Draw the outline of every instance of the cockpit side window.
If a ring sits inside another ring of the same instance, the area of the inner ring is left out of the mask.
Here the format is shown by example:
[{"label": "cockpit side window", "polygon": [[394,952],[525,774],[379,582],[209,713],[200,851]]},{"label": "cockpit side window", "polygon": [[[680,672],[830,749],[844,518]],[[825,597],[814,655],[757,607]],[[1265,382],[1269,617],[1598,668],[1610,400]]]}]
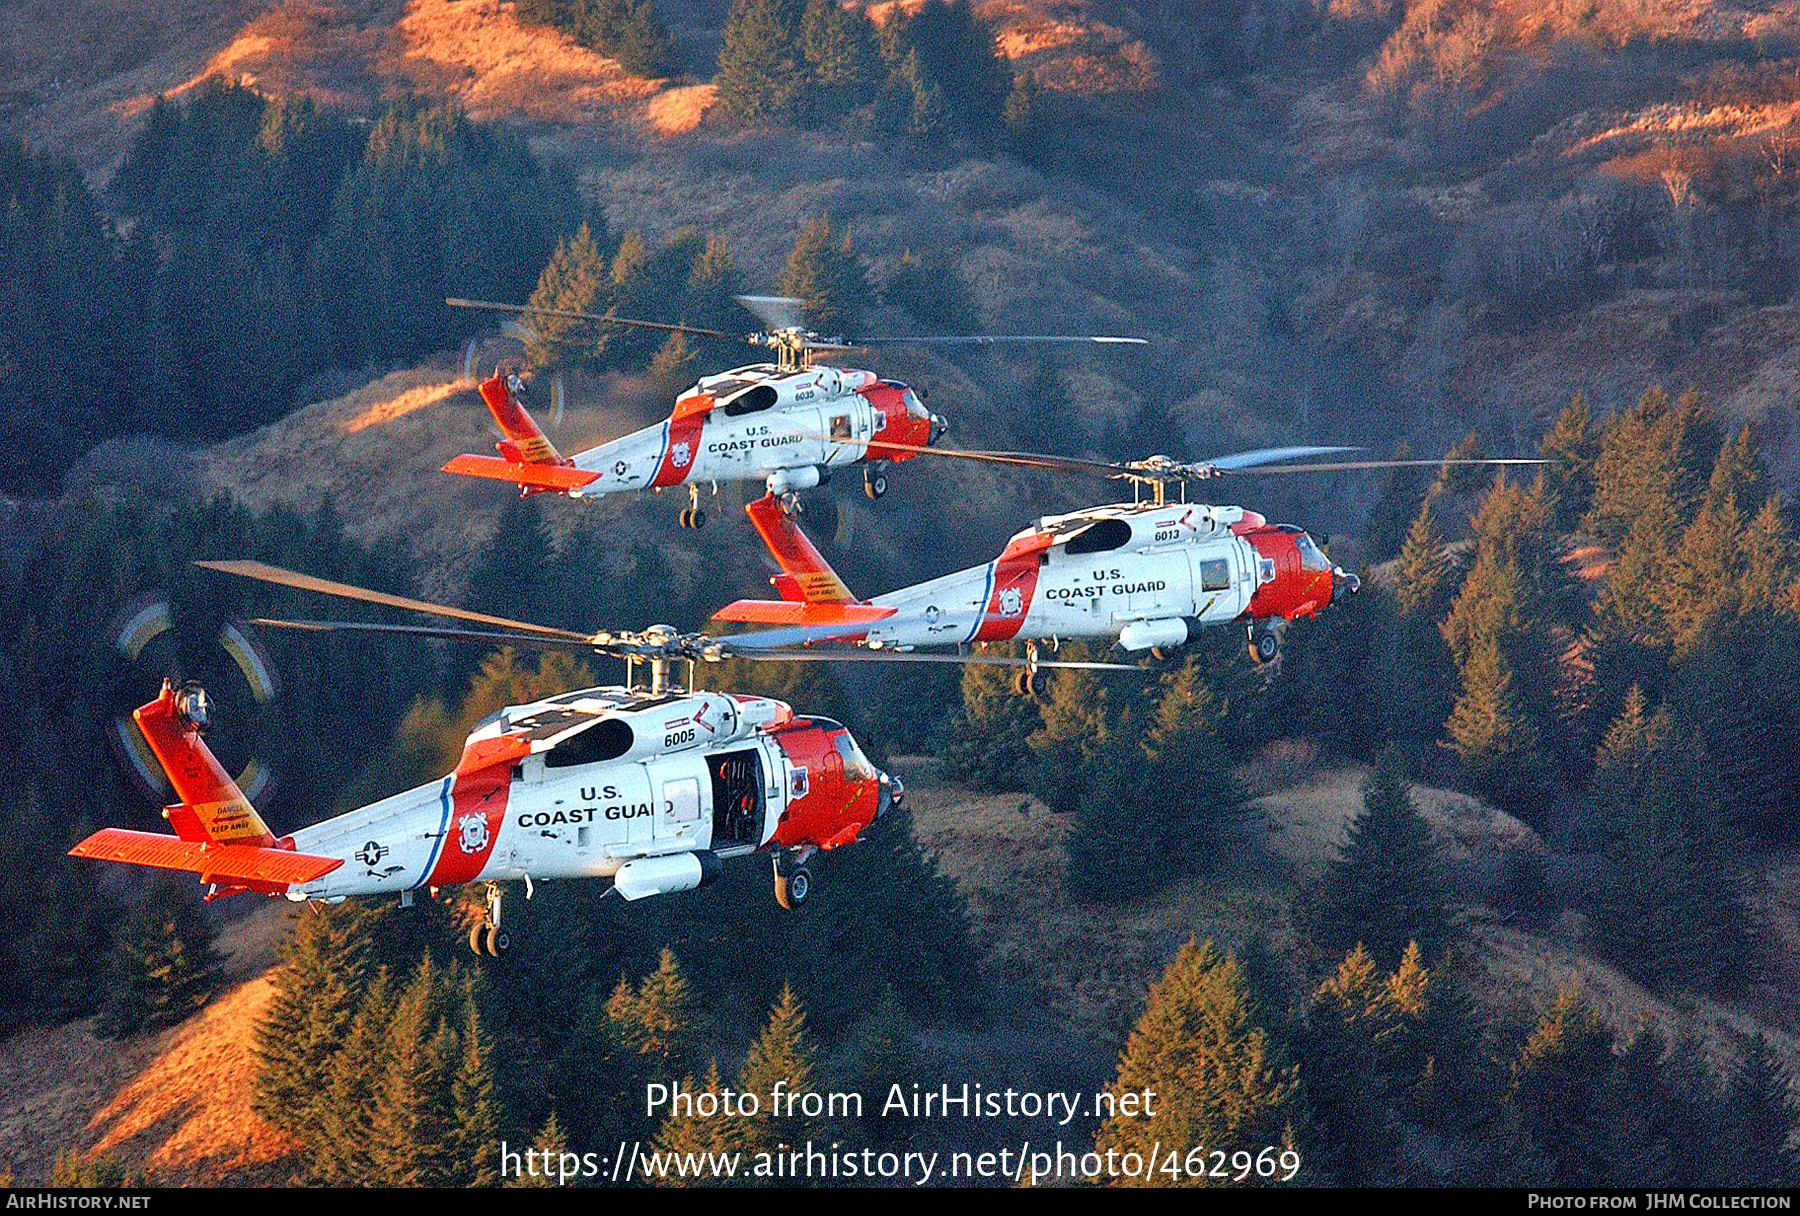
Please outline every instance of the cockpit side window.
[{"label": "cockpit side window", "polygon": [[1112,551],[1122,547],[1130,541],[1132,534],[1131,525],[1123,519],[1112,518],[1099,521],[1078,533],[1067,542],[1064,548],[1066,553],[1079,555]]},{"label": "cockpit side window", "polygon": [[1301,560],[1302,569],[1311,571],[1331,571],[1332,565],[1328,558],[1322,553],[1309,535],[1303,532],[1294,537]]},{"label": "cockpit side window", "polygon": [[774,387],[764,384],[750,389],[725,404],[723,410],[726,415],[735,417],[768,409],[776,403],[777,393]]}]

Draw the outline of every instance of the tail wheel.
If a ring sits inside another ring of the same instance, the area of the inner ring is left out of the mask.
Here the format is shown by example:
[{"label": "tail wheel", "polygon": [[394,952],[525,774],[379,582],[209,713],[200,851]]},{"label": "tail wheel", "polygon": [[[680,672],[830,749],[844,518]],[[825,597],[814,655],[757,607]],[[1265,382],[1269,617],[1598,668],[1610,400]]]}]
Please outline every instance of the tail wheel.
[{"label": "tail wheel", "polygon": [[783,909],[795,910],[803,906],[809,896],[811,876],[808,867],[802,865],[793,867],[787,874],[777,873],[774,881],[776,900]]},{"label": "tail wheel", "polygon": [[510,938],[508,933],[498,926],[491,925],[486,927],[485,934],[485,946],[487,955],[497,958],[502,956],[510,949]]}]

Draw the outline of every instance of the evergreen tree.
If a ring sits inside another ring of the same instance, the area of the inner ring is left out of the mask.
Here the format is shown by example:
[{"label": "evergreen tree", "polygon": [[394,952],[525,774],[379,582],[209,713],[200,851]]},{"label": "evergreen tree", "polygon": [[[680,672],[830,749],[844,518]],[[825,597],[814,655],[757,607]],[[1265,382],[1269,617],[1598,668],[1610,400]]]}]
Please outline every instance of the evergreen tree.
[{"label": "evergreen tree", "polygon": [[1013,87],[1013,75],[997,52],[994,29],[976,15],[967,0],[928,0],[908,16],[893,15],[882,28],[883,55],[893,67],[877,101],[876,124],[890,133],[932,138],[959,135],[979,143],[993,143],[1005,136],[1004,111]]},{"label": "evergreen tree", "polygon": [[[585,220],[572,236],[563,236],[542,270],[527,304],[532,308],[558,312],[605,313],[612,302],[611,270],[601,242]],[[597,367],[604,329],[597,334],[593,323],[537,313],[526,318],[533,338],[526,344],[531,365],[539,367],[558,361]]]},{"label": "evergreen tree", "polygon": [[519,134],[473,123],[451,104],[425,107],[410,103],[392,106],[371,128],[362,158],[337,190],[329,224],[315,247],[314,266],[319,280],[334,285],[323,299],[338,358],[352,364],[410,357],[455,343],[467,321],[443,302],[450,295],[503,300],[524,297],[562,234],[574,228],[579,206],[573,183],[564,171],[544,168]]},{"label": "evergreen tree", "polygon": [[1369,1185],[1389,1178],[1399,1149],[1398,1108],[1414,1078],[1396,1074],[1395,1065],[1408,1057],[1400,1041],[1411,1036],[1411,1021],[1422,1020],[1428,979],[1415,942],[1403,957],[1401,968],[1384,982],[1367,950],[1358,944],[1313,995],[1298,1049],[1306,1107],[1311,1117],[1311,1141],[1321,1147],[1327,1170],[1343,1185]]},{"label": "evergreen tree", "polygon": [[1794,1187],[1800,1180],[1800,1148],[1796,1148],[1795,1137],[1800,1107],[1795,1101],[1787,1071],[1759,1030],[1745,1044],[1725,1094],[1723,1109],[1728,1133],[1722,1138],[1725,1149],[1722,1183],[1736,1187]]},{"label": "evergreen tree", "polygon": [[1593,498],[1581,527],[1615,544],[1640,524],[1673,537],[1699,498],[1720,443],[1716,422],[1696,393],[1685,393],[1672,402],[1660,388],[1647,389],[1633,407],[1613,419],[1603,430],[1592,474]]},{"label": "evergreen tree", "polygon": [[499,1182],[501,1113],[492,1064],[493,1047],[484,1031],[471,990],[465,996],[461,1028],[461,1058],[450,1084],[451,1125],[449,1135],[448,1175],[457,1185],[483,1187],[492,1186]]},{"label": "evergreen tree", "polygon": [[556,1166],[549,1164],[559,1162],[562,1155],[569,1151],[569,1142],[558,1120],[556,1113],[552,1111],[532,1143],[533,1160],[521,1160],[519,1174],[505,1180],[502,1185],[514,1188],[541,1188],[559,1185],[556,1175]]},{"label": "evergreen tree", "polygon": [[1611,1035],[1571,986],[1563,988],[1514,1061],[1505,1107],[1524,1150],[1516,1165],[1528,1181],[1541,1185],[1576,1186],[1606,1185],[1612,1181],[1615,1162],[1609,1101],[1616,1093]]},{"label": "evergreen tree", "polygon": [[939,770],[945,778],[981,791],[1023,790],[1028,785],[1034,754],[1030,739],[1043,723],[1035,703],[1013,690],[1011,669],[990,665],[970,664],[961,673],[961,706],[944,720],[937,749]]},{"label": "evergreen tree", "polygon": [[840,243],[834,243],[829,217],[821,215],[809,222],[796,238],[795,244],[776,282],[779,293],[801,299],[809,324],[829,336],[851,336],[862,327],[862,306],[870,294],[866,263],[854,249],[847,234]]},{"label": "evergreen tree", "polygon": [[457,1145],[448,1099],[458,1057],[456,1037],[447,1020],[446,1000],[452,977],[441,975],[428,954],[395,1004],[384,1038],[385,1067],[374,1083],[368,1158],[373,1172],[367,1182],[390,1186],[442,1185],[452,1171],[466,1163],[451,1161]]},{"label": "evergreen tree", "polygon": [[774,1152],[780,1146],[802,1144],[812,1135],[813,1125],[806,1116],[777,1107],[782,1094],[794,1095],[808,1093],[814,1074],[816,1050],[806,1031],[806,1016],[789,983],[784,985],[761,1034],[753,1044],[737,1076],[738,1091],[758,1095],[761,1108],[757,1116],[737,1119],[736,1138],[747,1153]]},{"label": "evergreen tree", "polygon": [[732,116],[746,123],[792,121],[800,115],[807,82],[802,32],[806,0],[734,0],[724,27],[716,80],[718,103]]},{"label": "evergreen tree", "polygon": [[834,0],[807,0],[800,23],[800,39],[808,81],[800,106],[803,118],[811,125],[832,123],[872,98],[877,81],[875,68],[879,63],[879,43],[872,23],[863,11],[842,6]]},{"label": "evergreen tree", "polygon": [[1594,490],[1594,465],[1599,451],[1599,433],[1583,395],[1577,392],[1539,443],[1539,456],[1553,463],[1542,467],[1539,474],[1542,495],[1557,530],[1565,533],[1575,530],[1590,507]]},{"label": "evergreen tree", "polygon": [[355,905],[347,903],[332,907],[307,902],[290,913],[291,930],[281,949],[281,965],[273,972],[273,996],[267,1011],[257,1027],[255,1053],[258,1063],[253,1110],[271,1125],[306,1139],[320,1123],[319,1105],[326,1095],[337,1058],[374,967],[366,925]]},{"label": "evergreen tree", "polygon": [[384,1099],[383,1082],[388,1063],[387,1029],[396,1008],[384,969],[369,983],[347,1033],[327,1085],[306,1169],[310,1180],[324,1186],[367,1186],[376,1180],[373,1146],[376,1104]]},{"label": "evergreen tree", "polygon": [[[1378,561],[1399,554],[1409,537],[1409,529],[1417,527],[1427,500],[1428,479],[1426,470],[1416,465],[1391,468],[1386,475],[1379,495],[1369,510],[1363,531],[1364,553],[1369,561]],[[1393,451],[1392,459],[1396,461],[1412,460],[1411,446],[1402,440]]]},{"label": "evergreen tree", "polygon": [[1601,748],[1591,785],[1605,850],[1591,896],[1596,942],[1633,974],[1651,984],[1705,991],[1739,974],[1748,933],[1707,763],[1675,733],[1667,707],[1647,714],[1642,694],[1634,687]]},{"label": "evergreen tree", "polygon": [[157,880],[123,927],[108,959],[108,973],[102,1010],[96,1025],[97,1033],[115,1037],[167,1027],[183,1020],[204,1005],[218,988],[220,957],[213,944],[217,935],[191,891],[191,880],[184,876]]},{"label": "evergreen tree", "polygon": [[[1150,989],[1147,1002],[1121,1054],[1117,1078],[1107,1089],[1115,1098],[1154,1090],[1153,1114],[1146,1118],[1119,1114],[1104,1119],[1096,1133],[1096,1151],[1136,1152],[1146,1162],[1153,1145],[1280,1144],[1289,1136],[1296,1109],[1297,1072],[1253,1015],[1251,994],[1244,970],[1233,956],[1216,952],[1210,941],[1198,946],[1190,938]],[[1127,1185],[1166,1185],[1169,1179],[1122,1179]],[[1206,1185],[1207,1178],[1183,1175],[1182,1185]]]},{"label": "evergreen tree", "polygon": [[[693,1155],[703,1158],[708,1154],[745,1152],[742,1120],[719,1117],[703,1117],[697,1114],[673,1110],[664,1118],[655,1138],[653,1151],[666,1154]],[[650,1179],[652,1186],[687,1186],[720,1185],[720,1179],[704,1173],[683,1177],[676,1171],[668,1171]],[[706,1073],[700,1080],[686,1079],[683,1088],[692,1093],[721,1093],[724,1087],[716,1062],[710,1062]]]},{"label": "evergreen tree", "polygon": [[1400,963],[1410,943],[1416,943],[1430,960],[1450,942],[1451,926],[1437,872],[1436,849],[1429,827],[1412,802],[1399,753],[1391,748],[1381,758],[1363,788],[1363,809],[1352,823],[1340,854],[1306,902],[1305,913],[1314,943],[1330,955],[1339,955],[1362,943],[1379,966],[1392,967]]},{"label": "evergreen tree", "polygon": [[633,991],[622,978],[605,1008],[617,1038],[626,1051],[641,1058],[645,1068],[655,1075],[667,1077],[685,1065],[692,1051],[694,1004],[692,992],[672,950],[663,947],[657,969],[644,977]]}]

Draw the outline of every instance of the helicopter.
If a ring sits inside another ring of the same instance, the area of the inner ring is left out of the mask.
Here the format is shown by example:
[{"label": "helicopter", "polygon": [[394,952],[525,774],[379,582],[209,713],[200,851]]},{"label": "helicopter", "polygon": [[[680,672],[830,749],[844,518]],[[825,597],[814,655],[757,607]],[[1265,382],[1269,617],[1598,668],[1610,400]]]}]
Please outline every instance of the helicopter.
[{"label": "helicopter", "polygon": [[613,316],[455,298],[446,301],[450,306],[624,326],[741,342],[775,351],[776,362],[751,364],[702,378],[678,397],[668,419],[571,456],[560,454],[522,404],[523,378],[497,371],[478,388],[502,434],[496,457],[463,453],[442,465],[442,471],[514,482],[524,494],[548,492],[584,497],[687,485],[688,504],[679,517],[682,528],[700,528],[707,519],[699,499],[702,483],[763,480],[771,493],[785,496],[826,483],[835,468],[861,464],[865,493],[873,500],[886,495],[888,467],[939,441],[948,429],[948,420],[927,410],[913,388],[870,371],[815,364],[816,354],[879,346],[1041,344],[1146,345],[1144,338],[1099,335],[959,335],[855,339],[823,336],[804,327],[799,300],[788,296],[735,296],[768,327],[748,334]]},{"label": "helicopter", "polygon": [[[903,802],[903,784],[871,764],[846,726],[772,698],[692,689],[695,663],[734,657],[766,661],[887,660],[1020,663],[981,656],[871,656],[865,652],[765,654],[768,644],[816,636],[814,632],[734,640],[654,626],[640,632],[574,632],[371,591],[252,561],[197,562],[216,572],[469,622],[482,629],[341,621],[258,619],[251,624],[316,632],[352,631],[578,651],[625,659],[627,684],[581,689],[501,708],[474,726],[450,774],[277,838],[203,740],[212,713],[203,687],[165,679],[159,696],[136,709],[132,718],[180,800],[163,811],[174,835],[112,827],[95,832],[69,850],[75,856],[198,873],[210,899],[251,892],[303,901],[390,894],[410,907],[418,890],[477,883],[485,889],[485,915],[470,928],[470,948],[499,957],[511,944],[502,926],[503,882],[523,881],[529,899],[537,879],[595,878],[629,901],[693,890],[716,880],[727,860],[760,852],[771,856],[777,903],[799,909],[812,889],[812,857],[855,842],[864,829]],[[688,688],[673,679],[685,663]]]},{"label": "helicopter", "polygon": [[[1128,480],[1135,499],[1042,518],[1014,534],[995,560],[863,601],[852,595],[775,494],[767,495],[744,508],[780,571],[770,579],[781,600],[738,599],[712,615],[716,621],[838,628],[828,636],[876,651],[910,651],[917,647],[1025,640],[1026,663],[1015,676],[1015,692],[1040,695],[1040,644],[1055,650],[1063,639],[1108,639],[1127,652],[1149,651],[1160,660],[1211,626],[1238,623],[1246,629],[1249,654],[1258,665],[1275,660],[1286,623],[1315,613],[1360,591],[1360,577],[1333,564],[1307,531],[1244,508],[1186,502],[1185,484],[1240,472],[1292,474],[1410,466],[1541,464],[1535,459],[1285,461],[1358,451],[1345,446],[1293,446],[1236,453],[1193,464],[1158,456],[1123,463],[1025,453],[931,449],[932,455]],[[1179,499],[1168,495],[1171,484],[1183,487]]]}]

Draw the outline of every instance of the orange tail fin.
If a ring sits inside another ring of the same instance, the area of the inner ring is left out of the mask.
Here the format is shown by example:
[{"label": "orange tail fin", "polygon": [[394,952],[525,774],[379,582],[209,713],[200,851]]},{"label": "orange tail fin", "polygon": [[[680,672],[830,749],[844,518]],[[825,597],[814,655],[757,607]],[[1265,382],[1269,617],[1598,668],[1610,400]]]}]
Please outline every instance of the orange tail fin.
[{"label": "orange tail fin", "polygon": [[782,571],[770,579],[784,600],[812,604],[856,604],[860,603],[780,504],[775,495],[770,493],[746,506],[745,511]]},{"label": "orange tail fin", "polygon": [[507,377],[498,372],[479,384],[479,392],[505,437],[495,446],[506,460],[517,463],[565,465],[572,463],[560,454],[535,421],[520,403]]},{"label": "orange tail fin", "polygon": [[166,679],[160,697],[134,711],[134,718],[181,801],[164,812],[181,839],[199,842],[273,847],[276,838],[201,738],[203,702],[196,704],[197,691],[179,689]]},{"label": "orange tail fin", "polygon": [[205,704],[197,690],[179,689],[167,679],[158,698],[134,711],[134,718],[181,801],[163,810],[176,836],[110,828],[94,833],[70,850],[70,855],[200,873],[202,882],[217,883],[217,895],[250,889],[279,895],[291,884],[310,881],[343,865],[341,859],[297,853],[289,840],[279,842],[201,738]]}]

